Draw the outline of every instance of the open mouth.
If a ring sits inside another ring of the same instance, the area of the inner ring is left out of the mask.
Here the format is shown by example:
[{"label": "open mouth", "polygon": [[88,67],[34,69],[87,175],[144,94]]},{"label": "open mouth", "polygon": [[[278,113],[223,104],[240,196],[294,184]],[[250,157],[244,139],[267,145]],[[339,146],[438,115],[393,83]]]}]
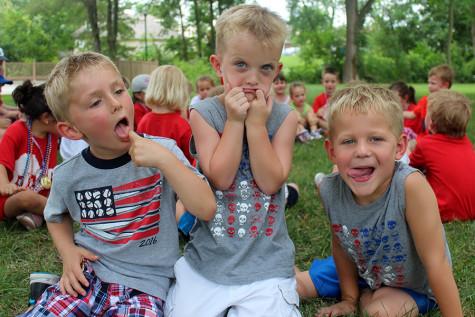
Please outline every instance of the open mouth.
[{"label": "open mouth", "polygon": [[350,168],[347,174],[353,181],[358,182],[365,182],[369,180],[374,172],[375,168],[373,167],[359,167],[355,168]]},{"label": "open mouth", "polygon": [[120,139],[124,141],[128,141],[130,128],[128,119],[125,117],[124,116],[116,125],[114,131],[115,133],[119,138]]}]

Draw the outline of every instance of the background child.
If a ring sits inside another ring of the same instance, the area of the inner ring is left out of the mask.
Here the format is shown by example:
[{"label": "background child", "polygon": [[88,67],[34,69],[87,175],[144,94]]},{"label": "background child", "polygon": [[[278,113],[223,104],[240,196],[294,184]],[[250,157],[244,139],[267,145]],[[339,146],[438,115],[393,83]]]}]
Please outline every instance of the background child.
[{"label": "background child", "polygon": [[168,316],[263,316],[300,316],[293,269],[294,257],[294,248],[286,229],[284,210],[285,202],[283,186],[290,169],[297,119],[289,107],[274,103],[269,95],[273,81],[281,69],[280,56],[287,32],[285,23],[279,16],[257,5],[239,5],[224,11],[216,23],[216,55],[211,55],[210,62],[216,73],[224,82],[225,94],[205,100],[191,110],[191,124],[201,167],[213,188],[217,202],[217,213],[212,221],[198,221],[191,231],[191,240],[185,248],[185,255],[175,265],[176,285],[169,292],[166,311]]},{"label": "background child", "polygon": [[280,103],[289,105],[290,103],[290,97],[286,94],[287,82],[285,77],[283,73],[281,72],[280,72],[273,82],[273,99],[276,103]]},{"label": "background child", "polygon": [[137,129],[141,120],[146,114],[150,112],[150,110],[145,103],[145,93],[149,84],[150,79],[150,75],[146,74],[141,74],[134,77],[131,82],[132,100],[134,104],[134,129]]},{"label": "background child", "polygon": [[317,123],[318,127],[327,130],[327,120],[326,122],[327,105],[329,98],[332,96],[336,89],[336,87],[339,82],[339,75],[338,71],[334,68],[326,65],[322,72],[322,77],[321,82],[324,87],[325,91],[316,97],[312,105],[313,110],[317,117]]},{"label": "background child", "polygon": [[470,100],[459,93],[447,90],[443,90],[431,94],[428,98],[428,126],[429,134],[417,140],[417,144],[414,150],[410,155],[410,165],[424,171],[428,181],[436,195],[442,222],[457,220],[465,221],[475,219],[475,172],[475,153],[472,145],[466,134],[466,128],[471,116]]},{"label": "background child", "polygon": [[43,93],[45,85],[35,86],[28,80],[21,85],[16,87],[12,95],[15,102],[20,110],[26,116],[26,121],[18,120],[8,127],[0,144],[0,219],[7,218],[16,218],[26,229],[31,230],[40,226],[43,221],[43,212],[51,184],[52,170],[57,162],[58,139],[55,120],[47,104]]},{"label": "background child", "polygon": [[[429,94],[436,92],[442,89],[450,89],[452,85],[454,78],[454,72],[449,65],[444,64],[433,67],[428,74],[428,86]],[[421,124],[420,128],[413,131],[417,134],[427,131],[424,122],[427,111],[427,96],[423,96],[419,101],[416,107],[411,111],[404,111],[404,119],[413,119],[418,120]]]},{"label": "background child", "polygon": [[[96,53],[84,53],[64,58],[55,66],[47,82],[46,95],[57,119],[59,132],[71,139],[84,138],[89,142],[89,149],[56,167],[52,190],[45,211],[49,231],[63,262],[63,274],[59,283],[48,288],[32,310],[24,316],[56,315],[59,310],[65,316],[93,315],[102,316],[163,316],[163,304],[173,273],[173,266],[178,256],[178,240],[174,214],[175,194],[186,203],[192,213],[205,219],[211,219],[215,210],[215,202],[208,186],[188,162],[174,142],[164,138],[149,139],[141,138],[132,131],[133,113],[133,104],[116,67],[107,57]],[[73,236],[72,220],[80,223],[80,230]]]},{"label": "background child", "polygon": [[[1,138],[5,132],[6,128],[11,125],[12,122],[19,118],[19,111],[11,109],[6,109],[5,105],[1,96],[1,90],[4,85],[9,85],[13,84],[13,82],[3,77],[3,75],[0,75],[0,140]],[[0,54],[0,58],[2,57]],[[1,58],[0,61],[1,63]]]},{"label": "background child", "polygon": [[191,164],[195,160],[190,152],[189,146],[191,137],[191,128],[188,122],[181,115],[181,109],[186,107],[189,101],[188,84],[188,80],[180,69],[172,65],[164,65],[158,67],[152,72],[150,82],[145,95],[145,101],[151,112],[147,113],[142,119],[137,128],[137,132],[144,133],[155,136],[167,137],[175,140],[178,146],[182,151]]},{"label": "background child", "polygon": [[[413,111],[416,106],[415,94],[415,90],[412,86],[408,86],[405,82],[401,81],[397,81],[390,85],[389,89],[394,91],[398,94],[403,111]],[[421,122],[417,118],[411,119],[405,118],[403,122],[404,131],[409,140],[415,139],[417,135],[417,131],[419,131],[422,126]]]},{"label": "background child", "polygon": [[406,139],[402,132],[402,110],[397,97],[388,89],[360,85],[343,89],[336,93],[331,100],[329,117],[329,139],[324,143],[329,157],[337,166],[339,172],[324,177],[320,185],[320,195],[329,218],[332,231],[332,250],[338,278],[332,278],[332,262],[327,260],[311,270],[311,275],[298,281],[306,283],[298,288],[307,291],[313,287],[315,295],[324,296],[341,292],[341,302],[321,309],[316,316],[338,316],[354,313],[358,304],[362,313],[371,316],[414,316],[425,313],[436,305],[436,299],[443,316],[463,316],[457,289],[450,266],[444,231],[440,219],[434,194],[423,175],[407,165],[395,161],[404,155],[406,148]]},{"label": "background child", "polygon": [[196,90],[198,94],[198,95],[194,96],[191,101],[190,103],[192,106],[207,98],[210,90],[215,86],[214,80],[209,76],[205,75],[198,78],[196,82]]},{"label": "background child", "polygon": [[322,137],[317,130],[317,118],[310,105],[306,101],[306,90],[304,84],[300,82],[293,82],[289,88],[289,92],[292,102],[290,106],[297,113],[298,117],[298,124],[296,132],[296,136],[298,140],[305,143],[311,140],[315,139],[319,139]]}]

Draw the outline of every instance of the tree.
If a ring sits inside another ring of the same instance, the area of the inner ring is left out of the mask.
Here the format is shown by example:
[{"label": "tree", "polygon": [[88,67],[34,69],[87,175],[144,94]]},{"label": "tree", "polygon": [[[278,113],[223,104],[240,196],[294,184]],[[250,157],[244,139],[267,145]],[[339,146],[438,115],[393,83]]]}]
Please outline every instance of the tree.
[{"label": "tree", "polygon": [[100,33],[98,24],[97,5],[96,0],[83,0],[88,16],[88,19],[91,30],[93,41],[94,47],[94,51],[98,52],[102,52]]},{"label": "tree", "polygon": [[375,0],[367,0],[366,2],[360,10],[358,10],[358,0],[345,0],[346,16],[347,23],[346,30],[346,47],[344,68],[343,79],[345,83],[358,78],[357,67],[358,49],[358,45],[357,45],[362,27],[363,27],[365,18],[370,11]]}]

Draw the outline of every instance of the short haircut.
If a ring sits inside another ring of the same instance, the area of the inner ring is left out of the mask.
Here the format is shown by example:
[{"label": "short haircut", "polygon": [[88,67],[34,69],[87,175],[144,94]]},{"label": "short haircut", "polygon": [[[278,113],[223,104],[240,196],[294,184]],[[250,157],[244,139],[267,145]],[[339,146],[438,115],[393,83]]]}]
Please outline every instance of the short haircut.
[{"label": "short haircut", "polygon": [[34,120],[39,118],[44,113],[52,113],[46,101],[44,94],[44,83],[35,87],[30,80],[26,80],[20,85],[16,87],[12,93],[13,100],[19,109],[21,113],[25,114],[28,119]]},{"label": "short haircut", "polygon": [[338,78],[339,77],[339,73],[337,69],[331,66],[325,66],[322,71],[322,77],[326,74],[330,74],[334,75]]},{"label": "short haircut", "polygon": [[381,114],[386,118],[393,134],[398,138],[401,136],[403,129],[403,114],[399,99],[396,93],[388,89],[377,86],[372,86],[365,84],[357,84],[352,86],[344,88],[338,91],[330,98],[329,103],[328,124],[330,138],[334,130],[334,121],[341,113],[366,114],[370,112]]},{"label": "short haircut", "polygon": [[196,80],[196,88],[198,91],[198,83],[201,82],[209,82],[212,87],[216,86],[215,85],[215,83],[211,76],[205,75],[201,76]]},{"label": "short haircut", "polygon": [[299,81],[294,81],[296,82],[292,82],[289,86],[289,95],[291,96],[293,95],[293,91],[295,88],[302,87],[306,92],[306,89],[304,83]]},{"label": "short haircut", "polygon": [[404,81],[396,81],[389,86],[389,89],[398,92],[399,96],[407,100],[407,102],[412,104],[416,104],[415,94],[415,90],[412,86],[408,86]]},{"label": "short haircut", "polygon": [[150,81],[145,94],[145,103],[149,106],[164,107],[172,111],[181,109],[188,105],[190,92],[190,84],[189,82],[181,70],[177,67],[173,65],[164,65],[156,68],[151,74]]},{"label": "short haircut", "polygon": [[282,81],[286,82],[287,81],[285,75],[284,76],[283,72],[279,72],[279,73],[275,78],[273,81],[273,82]]},{"label": "short haircut", "polygon": [[442,64],[431,68],[428,74],[429,77],[434,76],[438,77],[439,78],[444,82],[448,83],[448,88],[451,88],[453,80],[455,75],[453,70],[450,66],[446,64]]},{"label": "short haircut", "polygon": [[110,67],[119,74],[120,73],[116,66],[107,56],[93,52],[87,52],[83,53],[75,54],[64,58],[57,63],[51,72],[45,86],[45,96],[49,106],[51,109],[53,114],[58,121],[65,121],[69,120],[69,110],[71,90],[70,84],[77,74],[78,74],[85,69],[92,67]]},{"label": "short haircut", "polygon": [[285,21],[277,14],[267,9],[257,5],[251,5],[244,4],[230,7],[222,13],[217,20],[215,28],[216,30],[216,49],[217,53],[221,53],[225,51],[226,44],[226,40],[238,33],[247,32],[256,37],[258,41],[262,43],[266,47],[278,47],[282,48],[288,33],[287,27]]},{"label": "short haircut", "polygon": [[432,93],[428,96],[428,106],[427,111],[436,132],[439,133],[454,137],[463,137],[466,133],[466,129],[471,116],[471,101],[462,94],[451,90],[445,89]]}]

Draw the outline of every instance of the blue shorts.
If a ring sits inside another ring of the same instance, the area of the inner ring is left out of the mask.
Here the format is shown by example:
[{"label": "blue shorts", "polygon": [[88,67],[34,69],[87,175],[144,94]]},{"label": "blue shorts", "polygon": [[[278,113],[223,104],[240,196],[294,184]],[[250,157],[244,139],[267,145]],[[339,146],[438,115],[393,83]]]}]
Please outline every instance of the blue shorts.
[{"label": "blue shorts", "polygon": [[194,225],[196,221],[196,217],[187,211],[185,211],[183,215],[180,218],[178,224],[178,228],[181,232],[187,236],[189,236],[190,232]]},{"label": "blue shorts", "polygon": [[[309,274],[319,296],[321,297],[340,298],[341,295],[339,281],[335,263],[332,256],[322,259],[315,259],[312,264],[309,270]],[[425,314],[429,311],[437,307],[436,302],[428,297],[427,295],[419,293],[407,288],[399,288],[408,294],[415,302],[418,308],[420,314]],[[369,288],[369,287],[364,280],[360,278],[358,282],[360,289]]]}]

